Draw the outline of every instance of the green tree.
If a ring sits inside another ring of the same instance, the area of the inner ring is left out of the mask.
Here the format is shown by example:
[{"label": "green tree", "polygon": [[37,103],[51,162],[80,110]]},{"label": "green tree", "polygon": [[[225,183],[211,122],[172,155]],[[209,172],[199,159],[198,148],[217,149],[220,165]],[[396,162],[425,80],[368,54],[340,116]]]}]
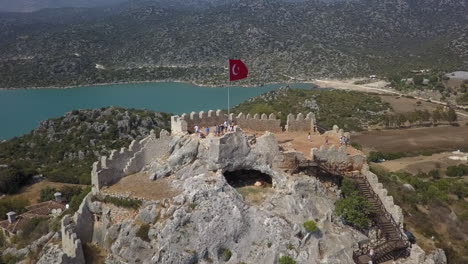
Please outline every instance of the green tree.
[{"label": "green tree", "polygon": [[39,202],[43,202],[47,201],[52,200],[55,198],[54,195],[57,191],[55,188],[49,187],[44,187],[40,192],[40,197]]},{"label": "green tree", "polygon": [[438,83],[439,79],[440,78],[436,75],[431,75],[429,78],[429,83],[434,84]]},{"label": "green tree", "polygon": [[28,201],[22,198],[3,198],[5,199],[0,199],[0,218],[1,220],[6,219],[6,214],[11,211],[13,211],[19,214],[23,213],[26,209],[24,208],[29,205]]},{"label": "green tree", "polygon": [[280,264],[295,264],[297,263],[292,257],[288,256],[282,256],[281,258],[280,256],[279,263]]},{"label": "green tree", "polygon": [[437,109],[433,111],[432,115],[432,119],[434,123],[438,123],[438,121],[440,121],[442,117],[442,116],[439,109]]},{"label": "green tree", "polygon": [[424,80],[424,77],[420,75],[417,75],[413,77],[413,81],[415,85],[422,85]]},{"label": "green tree", "polygon": [[450,108],[447,113],[447,121],[452,122],[458,121],[457,120],[457,115],[454,109],[452,108]]},{"label": "green tree", "polygon": [[353,195],[348,197],[341,199],[336,202],[336,211],[337,215],[341,216],[347,222],[357,227],[362,229],[368,227],[369,221],[370,216],[373,211],[372,206],[368,200],[364,197],[359,195]]}]

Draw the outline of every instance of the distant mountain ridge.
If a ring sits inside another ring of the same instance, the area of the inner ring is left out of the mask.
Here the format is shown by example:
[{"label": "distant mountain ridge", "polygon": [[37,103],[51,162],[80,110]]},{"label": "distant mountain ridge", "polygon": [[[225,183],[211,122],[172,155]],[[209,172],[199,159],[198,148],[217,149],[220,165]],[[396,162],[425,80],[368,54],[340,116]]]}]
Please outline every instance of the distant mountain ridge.
[{"label": "distant mountain ridge", "polygon": [[40,10],[46,8],[52,8],[75,7],[93,7],[100,6],[111,5],[124,2],[128,0],[13,0],[0,0],[0,12],[32,12]]},{"label": "distant mountain ridge", "polygon": [[[94,83],[151,80],[178,80],[209,84],[222,84],[226,82],[226,62],[228,58],[242,58],[251,67],[251,77],[242,84],[257,84],[289,81],[291,77],[303,80],[319,77],[348,77],[424,68],[438,68],[444,70],[468,68],[468,35],[468,6],[464,0],[394,0],[380,1],[374,0],[334,1],[327,3],[320,1],[239,0],[213,1],[209,0],[173,1],[158,0],[154,1],[135,1],[107,7],[54,9],[25,14],[0,14],[0,87],[68,86]],[[206,8],[188,8],[202,2],[206,4]],[[96,64],[104,66],[97,69]]]}]

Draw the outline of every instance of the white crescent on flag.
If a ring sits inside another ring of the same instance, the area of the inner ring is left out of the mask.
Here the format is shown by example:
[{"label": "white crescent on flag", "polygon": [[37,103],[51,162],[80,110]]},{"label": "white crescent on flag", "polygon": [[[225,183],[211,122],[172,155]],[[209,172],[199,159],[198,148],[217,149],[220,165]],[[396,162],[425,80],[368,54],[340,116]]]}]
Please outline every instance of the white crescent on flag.
[{"label": "white crescent on flag", "polygon": [[237,64],[234,64],[232,68],[232,74],[234,75],[238,75],[239,74],[236,70]]}]

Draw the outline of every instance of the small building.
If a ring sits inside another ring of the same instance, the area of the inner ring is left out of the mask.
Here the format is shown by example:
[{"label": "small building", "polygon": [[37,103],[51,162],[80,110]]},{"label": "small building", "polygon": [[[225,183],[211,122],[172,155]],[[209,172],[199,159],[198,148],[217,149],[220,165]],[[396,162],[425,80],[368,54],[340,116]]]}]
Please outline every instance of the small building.
[{"label": "small building", "polygon": [[0,221],[0,227],[3,231],[6,236],[10,237],[18,233],[30,219],[35,218],[48,218],[52,216],[60,215],[65,209],[66,205],[62,202],[53,201],[43,202],[32,206],[26,207],[26,212],[18,216],[15,212],[11,212],[7,213],[8,220]]}]

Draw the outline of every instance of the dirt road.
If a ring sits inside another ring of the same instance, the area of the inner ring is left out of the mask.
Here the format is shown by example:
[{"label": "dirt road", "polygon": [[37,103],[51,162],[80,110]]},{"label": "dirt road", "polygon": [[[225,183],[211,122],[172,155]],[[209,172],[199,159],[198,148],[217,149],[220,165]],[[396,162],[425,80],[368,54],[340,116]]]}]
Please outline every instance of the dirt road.
[{"label": "dirt road", "polygon": [[[332,88],[346,90],[358,91],[363,92],[383,94],[391,94],[399,96],[404,96],[404,94],[392,89],[384,88],[389,83],[384,81],[380,81],[363,85],[358,85],[354,84],[355,79],[348,80],[316,80],[312,83],[322,88]],[[460,111],[456,111],[458,115],[464,118],[468,118],[468,114]],[[438,101],[431,100],[432,103],[440,105],[447,105],[446,103]],[[427,99],[419,97],[413,97],[417,100],[426,101]],[[456,106],[460,109],[468,110],[468,107],[460,106]]]}]

